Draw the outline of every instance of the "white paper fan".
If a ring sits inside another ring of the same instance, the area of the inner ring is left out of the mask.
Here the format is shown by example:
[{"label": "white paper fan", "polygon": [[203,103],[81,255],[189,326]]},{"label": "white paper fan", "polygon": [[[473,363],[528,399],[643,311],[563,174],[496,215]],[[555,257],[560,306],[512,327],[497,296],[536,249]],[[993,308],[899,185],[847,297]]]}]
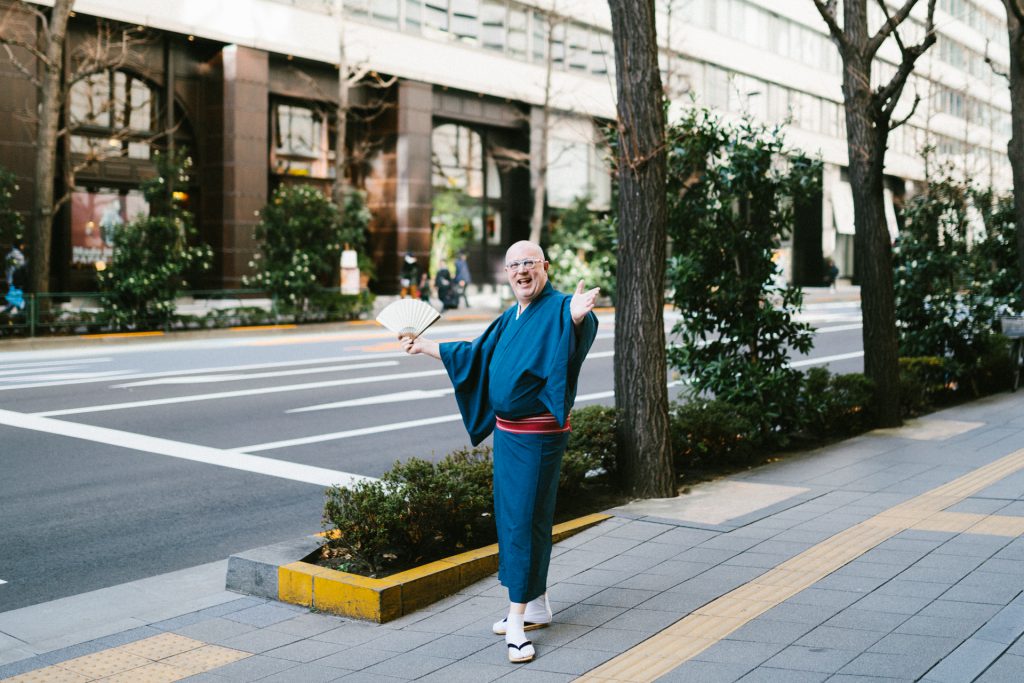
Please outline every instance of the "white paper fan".
[{"label": "white paper fan", "polygon": [[384,308],[376,319],[383,326],[401,336],[409,336],[415,339],[441,317],[440,313],[429,304],[421,300],[408,298],[397,300]]}]

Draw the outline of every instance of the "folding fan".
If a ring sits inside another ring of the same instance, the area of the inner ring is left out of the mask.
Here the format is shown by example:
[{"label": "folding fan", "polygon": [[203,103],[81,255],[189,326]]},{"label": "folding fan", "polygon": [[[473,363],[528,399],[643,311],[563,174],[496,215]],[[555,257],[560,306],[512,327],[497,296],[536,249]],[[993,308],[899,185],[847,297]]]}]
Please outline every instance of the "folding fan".
[{"label": "folding fan", "polygon": [[400,336],[408,336],[415,339],[441,317],[440,313],[429,304],[420,300],[408,298],[409,299],[400,299],[386,306],[376,318],[377,322]]}]

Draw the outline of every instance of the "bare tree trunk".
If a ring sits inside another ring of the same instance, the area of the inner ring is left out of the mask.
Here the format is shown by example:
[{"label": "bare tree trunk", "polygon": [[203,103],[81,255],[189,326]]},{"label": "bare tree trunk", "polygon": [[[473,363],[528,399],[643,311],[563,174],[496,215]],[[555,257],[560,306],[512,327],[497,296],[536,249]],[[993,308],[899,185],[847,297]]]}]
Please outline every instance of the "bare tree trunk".
[{"label": "bare tree trunk", "polygon": [[[924,38],[917,44],[906,46],[899,32],[900,25],[908,19],[919,0],[904,0],[894,13],[887,3],[878,3],[887,19],[873,34],[868,29],[867,0],[846,0],[842,3],[843,21],[838,21],[838,0],[812,0],[825,22],[842,58],[844,103],[846,116],[850,179],[853,192],[855,223],[855,269],[861,283],[865,375],[875,383],[873,406],[880,426],[895,426],[901,423],[898,373],[898,339],[896,327],[891,243],[884,211],[884,162],[889,132],[911,117],[894,122],[893,114],[916,62],[936,41],[934,18],[936,0],[926,0],[927,14]],[[900,51],[901,59],[890,79],[874,88],[871,82],[872,66],[882,45],[892,39]],[[917,110],[918,96],[910,113]]]},{"label": "bare tree trunk", "polygon": [[854,205],[857,271],[861,281],[862,329],[865,374],[875,383],[874,407],[881,426],[897,426],[901,423],[898,371],[898,345],[893,288],[892,251],[884,207],[883,167],[887,133],[874,127],[865,108],[847,107],[848,146],[850,159],[849,169]]},{"label": "bare tree trunk", "polygon": [[54,206],[54,187],[57,147],[57,139],[62,103],[62,86],[61,82],[65,38],[67,23],[74,0],[56,0],[50,15],[48,28],[42,31],[40,38],[46,41],[46,60],[39,63],[41,73],[38,94],[39,119],[36,134],[35,176],[35,190],[31,228],[29,264],[31,289],[34,293],[43,294],[49,292],[50,267]]},{"label": "bare tree trunk", "polygon": [[666,164],[664,144],[664,119],[655,27],[655,0],[610,0],[616,63],[618,106],[619,241],[615,349],[615,395],[619,418],[618,435],[619,463],[629,493],[643,497],[667,497],[675,495],[669,436],[664,323],[663,319],[666,246]]},{"label": "bare tree trunk", "polygon": [[1010,63],[1009,83],[1011,99],[1012,136],[1008,146],[1008,153],[1012,171],[1017,233],[1018,264],[1020,280],[1024,283],[1024,4],[1019,0],[1003,0],[1007,10]]},{"label": "bare tree trunk", "polygon": [[[540,139],[537,160],[537,165],[532,175],[533,187],[533,203],[530,226],[530,241],[539,244],[542,235],[546,193],[546,180],[548,168],[548,145],[549,139],[551,87],[553,64],[553,57],[552,53],[555,27],[555,18],[553,14],[549,14],[547,20],[547,46],[544,97],[541,114]],[[552,13],[557,8],[552,4]]]}]

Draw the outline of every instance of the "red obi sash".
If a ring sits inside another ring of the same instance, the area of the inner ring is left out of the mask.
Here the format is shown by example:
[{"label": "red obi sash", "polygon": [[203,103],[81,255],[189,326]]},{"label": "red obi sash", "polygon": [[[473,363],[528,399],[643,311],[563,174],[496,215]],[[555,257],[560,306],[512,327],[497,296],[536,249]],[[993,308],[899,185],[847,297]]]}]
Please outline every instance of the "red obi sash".
[{"label": "red obi sash", "polygon": [[504,419],[500,417],[496,417],[496,428],[505,432],[523,434],[549,434],[562,433],[571,431],[570,421],[568,417],[564,426],[560,425],[554,416],[549,413],[516,419]]}]

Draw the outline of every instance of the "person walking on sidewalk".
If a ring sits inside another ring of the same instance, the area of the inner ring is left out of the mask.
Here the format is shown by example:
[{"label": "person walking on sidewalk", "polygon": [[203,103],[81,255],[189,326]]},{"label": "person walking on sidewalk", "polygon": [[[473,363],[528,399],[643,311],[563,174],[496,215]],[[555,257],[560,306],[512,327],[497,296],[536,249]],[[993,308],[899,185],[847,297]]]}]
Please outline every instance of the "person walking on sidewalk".
[{"label": "person walking on sidewalk", "polygon": [[[458,294],[464,302],[468,309],[470,305],[466,291],[467,292],[468,285],[472,283],[472,279],[467,260],[467,255],[464,251],[459,253],[455,265],[455,279],[458,289]],[[456,299],[456,307],[458,306],[458,299]]]},{"label": "person walking on sidewalk", "polygon": [[548,265],[540,245],[522,240],[508,248],[505,264],[508,279],[517,301],[475,341],[438,343],[424,338],[402,338],[403,347],[408,354],[425,354],[442,361],[455,388],[456,401],[474,446],[494,432],[494,505],[499,547],[499,580],[509,590],[509,616],[493,625],[494,632],[505,636],[510,662],[529,662],[535,657],[535,648],[524,631],[545,626],[553,620],[546,589],[554,511],[561,461],[568,441],[569,415],[574,402],[580,368],[596,336],[597,319],[592,311],[599,289],[586,290],[581,280],[572,295],[557,292],[548,281]]}]

